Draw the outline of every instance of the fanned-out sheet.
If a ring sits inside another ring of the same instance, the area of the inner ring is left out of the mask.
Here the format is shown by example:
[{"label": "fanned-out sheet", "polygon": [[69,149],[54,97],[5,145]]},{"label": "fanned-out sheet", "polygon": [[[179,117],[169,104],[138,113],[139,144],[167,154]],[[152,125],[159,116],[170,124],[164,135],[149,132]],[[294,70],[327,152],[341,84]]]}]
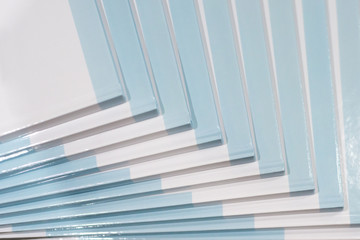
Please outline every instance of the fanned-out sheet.
[{"label": "fanned-out sheet", "polygon": [[6,0],[0,3],[5,21],[0,27],[0,55],[5,57],[0,60],[0,108],[4,114],[0,125],[0,239],[277,239],[360,239],[359,142],[360,87],[358,65],[360,61],[359,20],[359,2],[353,0],[110,0]]}]

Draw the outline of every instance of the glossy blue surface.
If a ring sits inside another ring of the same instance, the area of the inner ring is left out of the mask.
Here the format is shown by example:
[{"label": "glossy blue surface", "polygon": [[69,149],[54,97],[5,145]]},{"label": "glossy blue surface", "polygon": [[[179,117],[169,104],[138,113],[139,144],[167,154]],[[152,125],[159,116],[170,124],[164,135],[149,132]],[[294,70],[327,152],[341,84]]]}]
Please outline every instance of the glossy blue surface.
[{"label": "glossy blue surface", "polygon": [[[161,102],[160,106],[163,110],[165,126],[168,129],[191,122],[191,118],[183,89],[179,72],[169,33],[167,27],[166,19],[163,11],[162,4],[160,0],[149,1],[145,0],[137,0],[136,2],[145,41],[151,64],[152,69],[159,93]],[[109,3],[107,6],[110,7]]]},{"label": "glossy blue surface", "polygon": [[71,10],[78,33],[85,58],[90,76],[97,99],[98,103],[123,95],[123,91],[114,63],[106,37],[104,33],[104,29],[100,19],[100,16],[96,5],[96,1],[80,0],[69,0]]},{"label": "glossy blue surface", "polygon": [[219,94],[221,111],[233,114],[224,114],[223,118],[227,141],[228,148],[230,159],[244,158],[244,154],[253,155],[253,147],[243,91],[239,67],[237,63],[237,57],[233,37],[229,13],[227,3],[221,0],[205,0],[204,4],[206,20],[210,41],[210,46],[214,65],[216,81]]},{"label": "glossy blue surface", "polygon": [[307,0],[303,0],[303,12],[307,59],[311,108],[314,145],[317,176],[317,181],[319,193],[319,202],[320,208],[335,207],[342,207],[344,204],[342,189],[339,146],[336,124],[334,91],[330,51],[329,32],[327,21],[326,4],[325,0],[317,1]]},{"label": "glossy blue surface", "polygon": [[57,159],[58,161],[62,160],[66,160],[65,156],[64,147],[61,145],[54,147],[50,148],[40,151],[35,151],[28,154],[22,155],[18,157],[6,160],[7,161],[0,162],[0,170],[1,168],[0,174],[10,173],[14,172],[18,172],[24,169],[33,167],[38,166],[42,164],[50,162]]},{"label": "glossy blue surface", "polygon": [[55,209],[48,211],[39,211],[31,212],[27,214],[18,215],[4,216],[0,219],[0,224],[12,224],[16,223],[25,222],[39,221],[51,219],[60,219],[84,216],[93,216],[106,213],[125,212],[135,210],[139,210],[139,205],[143,209],[155,208],[165,206],[174,206],[182,204],[191,204],[192,199],[190,191],[189,193],[180,193],[169,195],[158,195],[146,197],[142,197],[131,199],[113,201],[99,204],[95,204],[97,203],[85,205],[68,207],[63,209]]},{"label": "glossy blue surface", "polygon": [[114,45],[121,69],[121,71],[129,93],[129,101],[133,115],[139,114],[156,109],[157,104],[153,92],[149,76],[135,25],[128,1],[104,0],[103,3],[111,34]]},{"label": "glossy blue surface", "polygon": [[[95,187],[101,185],[130,180],[130,170],[126,168],[122,169],[90,175],[81,176],[76,178],[53,182],[46,183],[37,185],[30,188],[25,188],[20,190],[4,193],[2,194],[2,198],[0,198],[0,204],[8,203],[23,200],[25,195],[27,197],[24,199],[29,199],[44,196],[52,195],[56,194],[60,195],[67,191],[75,191],[79,192],[80,189]],[[31,202],[33,200],[27,200]]]},{"label": "glossy blue surface", "polygon": [[276,111],[275,99],[270,70],[269,58],[266,47],[265,27],[263,23],[263,19],[261,7],[261,2],[257,0],[252,1],[244,0],[236,0],[236,6],[242,50],[244,65],[244,72],[247,84],[247,88],[254,127],[255,139],[260,171],[261,174],[273,172],[277,170],[283,170],[285,167],[281,149],[279,132]]},{"label": "glossy blue surface", "polygon": [[169,2],[176,40],[185,80],[187,85],[187,89],[189,93],[189,99],[192,112],[192,125],[195,130],[198,145],[216,139],[221,139],[221,132],[217,116],[214,99],[212,92],[211,85],[204,52],[201,40],[201,37],[194,4],[193,0],[170,0]]},{"label": "glossy blue surface", "polygon": [[98,232],[102,232],[103,234],[120,235],[125,234],[154,233],[169,232],[167,233],[176,232],[182,232],[205,231],[230,230],[237,229],[241,226],[248,228],[254,228],[252,221],[249,221],[249,218],[243,217],[245,218],[230,218],[210,220],[190,221],[180,222],[182,221],[175,221],[164,223],[157,224],[155,223],[145,224],[141,224],[122,226],[115,226],[96,228],[85,228],[64,230],[60,229],[47,231],[47,236],[65,236],[70,234],[75,236],[78,235],[95,234]]},{"label": "glossy blue surface", "polygon": [[346,1],[337,1],[338,26],[339,38],[340,59],[341,71],[341,78],[343,113],[343,117],[345,136],[345,154],[346,160],[348,197],[351,223],[356,224],[360,224],[360,206],[359,202],[360,196],[360,163],[359,159],[360,153],[360,109],[359,105],[360,101],[360,51],[360,31],[359,27],[360,21],[360,15],[359,11],[360,5],[358,1],[352,0]]},{"label": "glossy blue surface", "polygon": [[271,0],[269,4],[273,43],[276,66],[276,71],[280,103],[280,107],[287,161],[289,183],[290,187],[290,191],[298,191],[314,189],[314,183],[311,166],[308,130],[306,124],[302,79],[298,49],[296,31],[294,6],[292,1],[284,0]]},{"label": "glossy blue surface", "polygon": [[71,175],[73,177],[79,174],[92,173],[99,171],[98,167],[97,169],[96,157],[92,156],[84,158],[74,161],[65,162],[65,163],[43,168],[36,169],[25,173],[12,176],[7,178],[1,179],[0,191],[4,189],[10,188],[18,186],[18,187],[22,187],[26,184],[35,183],[39,181],[45,181],[50,179],[54,179],[61,176],[64,177]]},{"label": "glossy blue surface", "polygon": [[4,142],[0,142],[0,156],[8,154],[14,152],[19,149],[23,149],[30,145],[30,140],[29,138],[24,136],[25,137],[21,137],[14,140]]},{"label": "glossy blue surface", "polygon": [[[165,240],[179,239],[184,240],[192,239],[203,240],[243,240],[241,239],[248,240],[280,240],[285,239],[285,234],[283,229],[272,229],[268,230],[242,230],[244,231],[239,230],[219,231],[205,231],[201,232],[189,233],[176,232],[169,234],[147,234],[146,236],[142,235],[132,234],[134,235],[127,235],[125,234],[120,237],[111,236],[110,239],[127,240],[129,239],[134,240],[158,239]],[[97,235],[100,237],[102,235]]]},{"label": "glossy blue surface", "polygon": [[12,226],[15,231],[22,231],[38,229],[56,228],[60,228],[73,227],[87,225],[99,226],[103,226],[111,224],[125,224],[139,222],[150,222],[163,221],[187,219],[197,219],[213,217],[222,217],[222,204],[212,204],[214,205],[195,207],[191,206],[184,208],[177,209],[177,208],[172,209],[168,209],[164,211],[156,211],[150,210],[135,212],[122,213],[121,215],[113,216],[109,215],[105,216],[98,216],[95,218],[73,219],[68,219],[51,221],[35,223],[15,224]]},{"label": "glossy blue surface", "polygon": [[[52,198],[48,198],[36,200],[28,200],[24,203],[0,208],[0,214],[4,214],[16,212],[29,211],[29,210],[33,213],[36,211],[41,211],[45,207],[49,210],[55,209],[61,207],[67,207],[71,205],[87,204],[94,202],[104,200],[110,201],[114,198],[134,197],[137,194],[152,194],[161,192],[161,180],[157,179],[146,181],[133,183],[129,181],[126,182],[126,169],[121,171],[118,170],[106,175],[106,177],[113,176],[113,183],[118,183],[116,186],[104,188],[96,188],[96,183],[93,183],[92,187],[97,189],[82,191],[81,187],[76,188],[72,194],[59,195]],[[97,179],[99,182],[103,179],[103,183],[111,184],[110,180],[106,182],[105,177],[100,175]],[[74,188],[79,181],[76,179],[74,181]],[[119,178],[119,182],[115,181]]]}]

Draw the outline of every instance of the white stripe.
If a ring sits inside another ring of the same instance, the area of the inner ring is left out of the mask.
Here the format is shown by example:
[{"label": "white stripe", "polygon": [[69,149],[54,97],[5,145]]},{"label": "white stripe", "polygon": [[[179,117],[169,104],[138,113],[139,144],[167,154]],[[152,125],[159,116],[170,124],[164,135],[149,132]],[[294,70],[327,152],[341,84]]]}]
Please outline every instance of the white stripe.
[{"label": "white stripe", "polygon": [[[31,146],[33,146],[52,141],[80,133],[87,130],[118,121],[124,120],[132,117],[132,116],[129,102],[107,109],[67,122],[46,129],[29,135],[31,143]],[[134,120],[131,121],[134,122]]]},{"label": "white stripe", "polygon": [[[100,154],[97,157],[97,163],[98,167],[101,167],[112,164],[145,157],[185,148],[188,147],[194,146],[197,144],[194,130],[187,131],[159,138],[145,142],[128,146],[126,147],[120,148],[114,151],[111,151]],[[153,127],[149,126],[145,126],[143,130],[139,132],[143,133],[142,131],[148,131]],[[134,135],[138,133],[130,132],[126,134]],[[130,136],[125,134],[124,136]]]},{"label": "white stripe", "polygon": [[[245,215],[249,214],[270,213],[276,213],[290,211],[296,211],[312,209],[319,209],[318,194],[305,195],[296,197],[288,197],[258,200],[246,202],[241,202],[226,204],[223,205],[223,215],[226,216]],[[256,222],[257,216],[255,216],[255,224]]]},{"label": "white stripe", "polygon": [[[131,177],[133,179],[166,173],[202,166],[206,166],[206,165],[228,161],[229,159],[228,153],[226,145],[222,145],[222,146],[205,149],[186,153],[168,157],[144,163],[133,165],[130,167]],[[163,186],[167,188],[170,186],[167,184],[167,180],[163,178]]]},{"label": "white stripe", "polygon": [[255,228],[266,228],[285,227],[283,228],[290,227],[303,227],[320,226],[335,225],[339,225],[350,224],[349,213],[342,211],[337,212],[311,213],[296,214],[286,215],[281,215],[261,216],[255,217]]},{"label": "white stripe", "polygon": [[7,232],[12,232],[13,230],[11,225],[7,225],[9,226],[1,226],[0,229],[0,233]]},{"label": "white stripe", "polygon": [[317,239],[330,240],[335,239],[339,240],[352,239],[360,239],[360,228],[356,228],[347,226],[345,227],[337,227],[333,228],[327,227],[328,228],[308,229],[285,229],[285,240],[308,240],[306,239],[313,240]]},{"label": "white stripe", "polygon": [[119,143],[158,132],[165,131],[165,127],[163,117],[159,116],[145,121],[143,121],[123,127],[108,131],[71,142],[64,144],[65,152],[66,155],[69,156],[91,150],[107,146],[112,144]]},{"label": "white stripe", "polygon": [[[204,171],[199,170],[194,173],[184,174],[177,176],[165,178],[162,178],[162,188],[163,190],[180,187],[189,186],[200,184],[209,183],[220,181],[236,179],[238,178],[259,175],[258,162],[254,161],[254,162],[238,165],[232,166],[230,162],[226,161],[228,166]],[[212,157],[210,150],[208,155],[201,156],[205,159],[208,158],[228,158],[228,154],[227,156],[219,151],[215,151]],[[202,161],[201,157],[199,160]]]},{"label": "white stripe", "polygon": [[0,233],[0,239],[15,238],[21,238],[38,237],[45,237],[46,235],[46,231],[29,231],[27,232],[23,232],[5,233]]},{"label": "white stripe", "polygon": [[192,191],[192,202],[197,203],[213,201],[217,201],[234,199],[261,196],[275,194],[285,193],[289,192],[289,187],[288,183],[287,176],[277,177],[241,182],[219,186],[210,187]]}]

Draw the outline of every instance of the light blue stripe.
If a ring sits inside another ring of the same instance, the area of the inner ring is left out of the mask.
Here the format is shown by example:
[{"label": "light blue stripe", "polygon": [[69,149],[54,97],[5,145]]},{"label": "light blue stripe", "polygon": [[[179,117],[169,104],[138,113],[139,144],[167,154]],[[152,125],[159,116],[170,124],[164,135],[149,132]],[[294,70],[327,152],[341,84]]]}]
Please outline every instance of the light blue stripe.
[{"label": "light blue stripe", "polygon": [[[284,229],[265,229],[261,230],[239,230],[217,231],[209,231],[189,233],[187,232],[183,233],[181,232],[177,232],[165,234],[154,234],[140,235],[134,234],[128,235],[124,234],[119,237],[112,236],[108,238],[110,239],[125,240],[125,239],[138,240],[154,239],[169,240],[177,239],[178,240],[187,240],[191,239],[202,240],[281,240],[285,239],[285,234]],[[85,236],[83,237],[79,237],[79,239],[89,239],[89,238]],[[99,234],[99,239],[103,239],[105,237]],[[96,237],[91,237],[90,239],[96,239]]]},{"label": "light blue stripe", "polygon": [[250,229],[254,227],[252,218],[242,217],[244,218],[225,218],[209,220],[181,221],[174,221],[166,223],[162,223],[144,224],[138,223],[134,225],[93,228],[67,229],[56,229],[47,231],[47,236],[63,236],[71,234],[75,236],[78,235],[95,234],[99,232],[104,234],[119,235],[127,234],[156,233],[167,232],[167,233],[183,231],[189,232],[198,231],[206,231],[229,230],[240,229],[245,228]]},{"label": "light blue stripe", "polygon": [[191,192],[186,192],[184,193],[180,193],[168,195],[157,195],[153,196],[136,198],[132,199],[120,200],[96,204],[96,203],[88,205],[77,206],[73,206],[65,208],[55,209],[47,211],[37,211],[26,214],[19,215],[3,216],[0,219],[0,224],[10,224],[26,222],[39,221],[51,219],[59,219],[83,216],[96,215],[100,214],[121,212],[132,211],[142,209],[158,208],[159,207],[192,204],[192,197]]},{"label": "light blue stripe", "polygon": [[310,153],[305,115],[305,111],[304,100],[302,92],[301,73],[296,33],[295,16],[293,2],[286,0],[273,0],[269,2],[275,60],[276,70],[280,102],[280,106],[283,129],[289,175],[288,175],[290,187],[290,191],[297,191],[314,189],[314,183],[312,174]]},{"label": "light blue stripe", "polygon": [[49,180],[58,178],[59,177],[74,177],[80,174],[96,173],[98,170],[95,156],[91,156],[85,158],[74,161],[71,161],[60,164],[53,165],[49,167],[42,168],[29,171],[2,179],[1,180],[0,190],[17,187],[22,187],[28,184],[46,181],[49,182]]},{"label": "light blue stripe", "polygon": [[333,93],[332,74],[329,36],[329,32],[327,22],[327,9],[325,0],[311,1],[313,0],[303,0],[303,10],[307,59],[310,94],[311,101],[312,121],[314,144],[316,167],[319,191],[319,200],[320,208],[335,207],[342,207],[344,203],[341,184],[341,176],[339,148],[337,137],[335,105]]},{"label": "light blue stripe", "polygon": [[122,96],[123,92],[110,50],[95,0],[69,0],[69,2],[74,20],[80,40],[90,76],[97,99],[98,103],[100,103],[113,98]]},{"label": "light blue stripe", "polygon": [[44,150],[38,152],[34,152],[27,154],[14,158],[1,162],[0,163],[0,167],[1,171],[0,174],[5,174],[17,172],[33,167],[45,164],[57,159],[58,162],[66,160],[65,157],[64,147],[61,144],[60,146],[54,147]]},{"label": "light blue stripe", "polygon": [[245,156],[243,155],[253,156],[254,154],[250,132],[242,86],[241,79],[233,37],[229,13],[229,9],[226,1],[218,0],[205,0],[204,4],[206,19],[209,35],[212,54],[216,78],[220,101],[221,112],[233,114],[223,114],[223,118],[226,135],[229,154],[231,159],[236,159]]},{"label": "light blue stripe", "polygon": [[192,107],[192,125],[195,130],[198,145],[200,144],[214,140],[221,139],[221,132],[219,124],[213,95],[204,52],[203,48],[194,4],[193,0],[170,0],[169,3],[173,22],[177,45],[186,82],[189,95],[189,100]]},{"label": "light blue stripe", "polygon": [[[124,168],[126,169],[121,169],[112,171],[89,175],[79,177],[50,183],[46,184],[40,184],[40,185],[11,192],[2,193],[2,198],[0,198],[0,204],[7,204],[18,201],[22,201],[25,195],[27,199],[42,197],[57,194],[58,197],[60,193],[68,192],[68,194],[72,194],[76,192],[80,193],[82,189],[90,188],[94,188],[98,186],[108,184],[130,180],[130,172],[128,168]],[[34,200],[27,200],[27,202],[31,202]],[[33,203],[41,202],[39,200]],[[20,203],[17,209],[20,209]],[[52,201],[51,199],[46,201]],[[0,208],[3,210],[6,208]]]},{"label": "light blue stripe", "polygon": [[359,105],[360,101],[360,95],[359,91],[360,87],[360,36],[359,23],[360,25],[359,1],[355,0],[350,0],[346,1],[337,1],[338,24],[340,56],[341,74],[343,105],[343,114],[345,137],[347,173],[347,180],[348,196],[351,224],[360,224],[360,206],[359,202],[360,196],[360,163],[359,159],[360,153],[360,109]]},{"label": "light blue stripe", "polygon": [[275,170],[284,170],[284,160],[282,156],[279,132],[276,113],[276,108],[271,77],[269,59],[266,46],[266,40],[261,7],[261,2],[258,0],[251,1],[245,0],[237,0],[236,5],[243,55],[245,75],[247,82],[250,106],[254,125],[255,138],[258,156],[259,169],[261,174],[273,172]]},{"label": "light blue stripe", "polygon": [[149,210],[137,212],[122,213],[115,216],[110,215],[93,218],[77,219],[71,219],[59,220],[35,223],[21,224],[16,224],[12,226],[14,231],[21,231],[41,229],[57,228],[76,227],[93,225],[96,226],[103,226],[111,224],[124,224],[140,222],[146,222],[167,221],[171,220],[192,219],[196,219],[214,217],[222,217],[223,210],[222,209],[222,204],[215,204],[215,205],[180,208],[167,209],[163,211],[156,210],[158,211]]},{"label": "light blue stripe", "polygon": [[161,0],[155,0],[151,1],[145,0],[136,0],[137,5],[145,41],[158,90],[162,108],[164,115],[164,120],[166,128],[169,129],[190,123],[190,117],[187,104],[185,98],[185,94],[181,82],[181,80],[174,53],[169,33],[167,27],[166,19],[163,10]]},{"label": "light blue stripe", "polygon": [[[126,177],[127,170],[120,171],[116,171],[117,175],[112,181],[105,180],[107,184],[112,184],[116,183],[116,187],[99,188],[96,181],[92,181],[93,187],[97,187],[91,191],[87,190],[83,190],[79,186],[79,193],[73,192],[64,196],[59,196],[55,198],[42,199],[38,200],[28,200],[24,203],[0,208],[0,214],[5,214],[30,210],[33,212],[37,209],[40,210],[47,206],[48,209],[56,207],[62,207],[72,205],[78,205],[81,203],[86,203],[114,198],[115,197],[119,198],[122,197],[129,197],[130,195],[141,194],[142,196],[146,194],[162,193],[161,186],[161,181],[162,180],[158,179],[130,184],[129,181],[124,182],[129,179],[120,176],[125,174]],[[74,186],[76,186],[77,182],[75,178],[74,182]],[[95,180],[99,181],[99,178]],[[88,184],[91,183],[89,180]]]},{"label": "light blue stripe", "polygon": [[129,101],[133,115],[137,115],[148,111],[156,109],[156,102],[147,70],[144,58],[131,11],[130,6],[128,1],[108,0],[104,0],[103,3],[111,34],[119,61],[126,86],[129,93]]},{"label": "light blue stripe", "polygon": [[4,142],[0,142],[0,156],[1,156],[22,150],[29,146],[31,143],[29,137],[25,137],[25,136],[16,139]]},{"label": "light blue stripe", "polygon": [[[162,239],[162,240],[166,239],[170,240],[171,239],[181,239],[185,240],[189,239],[206,240],[247,240],[280,240],[285,239],[284,229],[270,229],[268,230],[249,230],[221,231],[193,233],[168,234],[160,235],[146,236],[145,239]],[[139,240],[141,237],[139,235]]]}]

